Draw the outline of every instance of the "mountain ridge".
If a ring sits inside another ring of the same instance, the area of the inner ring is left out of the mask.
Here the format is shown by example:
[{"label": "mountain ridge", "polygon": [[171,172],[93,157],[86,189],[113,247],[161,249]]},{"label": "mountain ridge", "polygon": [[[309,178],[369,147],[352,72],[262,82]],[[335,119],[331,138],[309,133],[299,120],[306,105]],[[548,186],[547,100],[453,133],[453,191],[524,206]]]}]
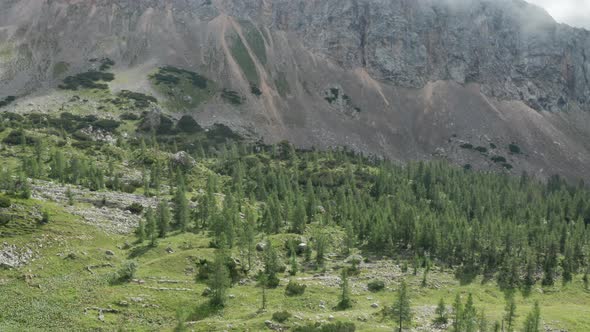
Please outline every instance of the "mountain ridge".
[{"label": "mountain ridge", "polygon": [[[590,53],[590,32],[558,24],[544,11],[523,1],[454,0],[292,1],[275,0],[217,1],[33,1],[6,1],[0,13],[0,76],[4,82],[0,89],[6,95],[25,95],[32,91],[46,91],[57,85],[65,76],[92,68],[91,59],[109,58],[115,60],[116,80],[110,84],[113,90],[133,89],[167,99],[147,78],[160,66],[173,65],[202,74],[224,88],[240,93],[245,101],[239,106],[228,104],[218,97],[209,98],[195,107],[168,110],[174,113],[190,112],[204,125],[221,122],[263,138],[269,142],[287,139],[303,147],[347,146],[365,153],[383,155],[396,160],[443,158],[479,169],[504,169],[491,160],[492,151],[483,156],[461,146],[502,146],[506,151],[496,152],[508,156],[507,146],[516,142],[526,153],[510,156],[512,172],[527,171],[544,178],[555,172],[574,178],[588,175],[590,124],[590,63],[586,55]],[[251,94],[253,88],[259,89],[260,95]]]}]

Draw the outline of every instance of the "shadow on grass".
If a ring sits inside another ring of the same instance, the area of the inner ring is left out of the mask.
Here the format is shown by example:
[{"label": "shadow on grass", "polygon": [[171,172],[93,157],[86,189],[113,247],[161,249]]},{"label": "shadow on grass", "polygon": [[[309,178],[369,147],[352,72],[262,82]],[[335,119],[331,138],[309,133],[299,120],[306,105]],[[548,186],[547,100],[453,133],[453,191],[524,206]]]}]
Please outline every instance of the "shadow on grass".
[{"label": "shadow on grass", "polygon": [[129,259],[133,259],[143,255],[144,254],[156,247],[149,244],[145,245],[136,247],[131,250],[128,256]]},{"label": "shadow on grass", "polygon": [[223,308],[221,307],[214,307],[210,305],[208,301],[203,303],[202,303],[195,308],[188,316],[188,320],[191,321],[199,321],[220,313],[222,312]]}]

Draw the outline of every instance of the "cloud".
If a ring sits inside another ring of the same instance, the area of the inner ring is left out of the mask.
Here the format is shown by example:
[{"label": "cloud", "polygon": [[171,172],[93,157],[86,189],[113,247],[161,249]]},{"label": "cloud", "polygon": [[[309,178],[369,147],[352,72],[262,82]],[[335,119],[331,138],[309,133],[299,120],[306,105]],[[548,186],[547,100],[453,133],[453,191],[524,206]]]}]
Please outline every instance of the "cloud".
[{"label": "cloud", "polygon": [[576,27],[582,27],[590,30],[590,0],[525,0],[531,3],[536,4],[546,9],[549,13],[556,21]]}]

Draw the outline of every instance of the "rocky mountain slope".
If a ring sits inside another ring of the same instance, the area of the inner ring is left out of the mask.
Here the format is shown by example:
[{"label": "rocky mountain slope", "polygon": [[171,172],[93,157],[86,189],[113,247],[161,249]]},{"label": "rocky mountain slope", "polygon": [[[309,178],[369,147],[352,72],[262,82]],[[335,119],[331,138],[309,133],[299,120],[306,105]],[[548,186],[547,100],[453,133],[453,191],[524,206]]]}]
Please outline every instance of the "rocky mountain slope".
[{"label": "rocky mountain slope", "polygon": [[[13,95],[19,98],[1,110],[29,111],[33,108],[53,112],[52,101],[60,100],[55,88],[67,76],[98,67],[97,59],[113,59],[115,80],[108,85],[115,91],[126,89],[155,95],[163,108],[172,113],[191,113],[203,125],[221,122],[269,141],[287,139],[303,146],[346,146],[400,160],[443,157],[470,168],[508,171],[517,174],[524,170],[543,178],[557,172],[572,178],[590,176],[590,85],[590,32],[558,24],[543,10],[518,0],[163,0],[7,0],[0,3],[0,98]],[[195,94],[179,86],[166,90],[149,78],[164,64],[182,68],[206,78],[216,90]]]}]

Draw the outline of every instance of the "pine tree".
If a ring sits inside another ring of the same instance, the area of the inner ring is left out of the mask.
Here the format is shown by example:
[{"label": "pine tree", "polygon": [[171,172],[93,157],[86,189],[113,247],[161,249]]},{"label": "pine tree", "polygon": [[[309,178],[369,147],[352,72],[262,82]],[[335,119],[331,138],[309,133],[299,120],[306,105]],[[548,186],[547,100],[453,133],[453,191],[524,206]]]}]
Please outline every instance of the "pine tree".
[{"label": "pine tree", "polygon": [[169,231],[170,225],[170,211],[168,205],[165,201],[161,201],[158,206],[157,215],[158,213],[158,236],[161,238],[167,237],[166,236]]},{"label": "pine tree", "polygon": [[412,316],[411,305],[406,282],[402,281],[399,288],[397,296],[392,308],[392,314],[393,318],[399,325],[399,332],[402,332],[404,323],[411,324]]},{"label": "pine tree", "polygon": [[255,248],[256,226],[256,211],[252,208],[248,208],[246,211],[245,221],[242,223],[243,227],[240,238],[240,243],[242,248],[246,253],[247,262],[248,266],[248,272],[252,266],[252,259],[254,254]]},{"label": "pine tree", "polygon": [[516,316],[516,305],[515,301],[514,296],[511,292],[506,299],[507,303],[506,302],[505,310],[504,319],[506,323],[507,332],[511,332],[514,331],[514,324]]},{"label": "pine tree", "polygon": [[341,310],[345,310],[351,308],[352,306],[352,302],[350,296],[350,292],[348,278],[348,270],[349,269],[346,268],[342,269],[341,278],[341,293],[339,302],[337,306],[337,309]]},{"label": "pine tree", "polygon": [[145,242],[146,236],[145,222],[142,218],[139,222],[138,226],[135,231],[135,233],[137,240],[138,243],[142,243],[144,240]]},{"label": "pine tree", "polygon": [[446,306],[443,298],[441,298],[439,302],[435,311],[436,317],[434,321],[435,324],[440,325],[446,325],[448,322],[448,314]]},{"label": "pine tree", "polygon": [[523,331],[524,332],[539,332],[539,330],[541,326],[540,317],[541,317],[540,308],[538,301],[535,301],[535,303],[533,309],[527,316],[524,324]]},{"label": "pine tree", "polygon": [[146,220],[146,234],[148,238],[150,241],[150,245],[152,246],[156,246],[157,242],[158,235],[156,218],[155,217],[152,209],[150,206],[146,212],[145,218]]},{"label": "pine tree", "polygon": [[302,202],[301,199],[298,199],[296,205],[293,215],[291,231],[294,233],[302,234],[304,232],[306,224],[306,214],[305,207]]},{"label": "pine tree", "polygon": [[463,317],[465,332],[476,332],[477,328],[477,313],[476,309],[474,305],[473,298],[472,294],[468,294],[468,298],[463,311]]},{"label": "pine tree", "polygon": [[484,311],[482,310],[480,313],[478,321],[478,331],[481,332],[487,332],[488,330],[488,320],[486,316]]},{"label": "pine tree", "polygon": [[267,286],[271,288],[277,287],[279,283],[279,279],[277,276],[281,264],[277,253],[272,244],[270,240],[266,241],[264,260],[264,272],[267,277]]},{"label": "pine tree", "polygon": [[453,331],[456,332],[463,332],[464,325],[463,317],[464,313],[463,306],[460,295],[458,293],[455,298],[455,300],[453,304]]},{"label": "pine tree", "polygon": [[226,264],[227,258],[224,249],[220,249],[217,253],[215,259],[213,263],[212,272],[209,276],[208,286],[211,290],[210,305],[213,307],[221,307],[225,306],[226,300],[226,292],[230,285],[230,278],[228,268]]},{"label": "pine tree", "polygon": [[183,185],[178,185],[177,188],[175,197],[174,202],[175,203],[174,210],[174,217],[177,228],[182,232],[186,232],[188,225],[189,218],[188,203]]}]

